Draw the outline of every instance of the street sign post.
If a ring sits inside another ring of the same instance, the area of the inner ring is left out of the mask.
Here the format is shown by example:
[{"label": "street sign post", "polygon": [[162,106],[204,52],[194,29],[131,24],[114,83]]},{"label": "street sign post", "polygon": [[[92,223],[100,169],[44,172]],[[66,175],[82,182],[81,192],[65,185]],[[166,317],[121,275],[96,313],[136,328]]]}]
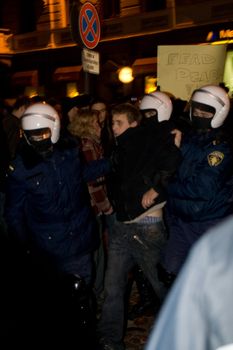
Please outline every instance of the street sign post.
[{"label": "street sign post", "polygon": [[98,45],[100,38],[100,33],[101,31],[100,26],[100,22],[98,13],[94,5],[93,5],[89,2],[85,2],[82,6],[79,13],[79,21],[78,19],[79,27],[79,31],[80,37],[84,45],[87,49],[93,49]]},{"label": "street sign post", "polygon": [[95,51],[86,49],[84,48],[82,52],[82,61],[83,69],[86,73],[87,72],[95,74],[99,74],[100,70],[99,65],[99,53]]},{"label": "street sign post", "polygon": [[[91,89],[93,89],[93,85],[90,81],[92,78],[90,73],[97,75],[100,71],[99,62],[99,53],[92,51],[99,43],[101,31],[99,15],[94,5],[98,2],[95,0],[86,1],[84,0],[79,0],[79,6],[77,2],[73,2],[70,15],[71,27],[71,33],[74,41],[79,45],[81,44],[82,50],[82,62],[84,73],[84,90],[86,94],[91,94]],[[80,6],[81,2],[83,4]]]}]

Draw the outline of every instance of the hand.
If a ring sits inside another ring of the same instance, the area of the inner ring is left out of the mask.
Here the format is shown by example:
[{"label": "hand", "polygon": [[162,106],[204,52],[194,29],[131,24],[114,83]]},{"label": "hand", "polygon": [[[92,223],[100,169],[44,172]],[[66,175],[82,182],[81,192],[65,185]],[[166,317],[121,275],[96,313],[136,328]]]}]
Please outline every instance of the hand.
[{"label": "hand", "polygon": [[174,142],[177,147],[180,148],[182,137],[182,133],[181,131],[177,129],[173,129],[171,132],[171,134],[175,135],[174,138]]},{"label": "hand", "polygon": [[152,188],[149,190],[143,195],[141,203],[143,208],[146,209],[150,207],[154,202],[154,201],[158,196],[159,194]]},{"label": "hand", "polygon": [[105,210],[104,215],[111,215],[114,211],[112,207],[110,207],[106,212]]}]

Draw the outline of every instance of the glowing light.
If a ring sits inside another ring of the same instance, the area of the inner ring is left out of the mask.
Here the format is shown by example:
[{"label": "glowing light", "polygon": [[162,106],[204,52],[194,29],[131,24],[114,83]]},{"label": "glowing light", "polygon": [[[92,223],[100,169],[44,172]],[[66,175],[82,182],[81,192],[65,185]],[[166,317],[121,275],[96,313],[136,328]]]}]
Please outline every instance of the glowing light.
[{"label": "glowing light", "polygon": [[77,87],[77,84],[75,83],[68,83],[66,89],[66,96],[72,98],[78,96],[79,94]]},{"label": "glowing light", "polygon": [[121,82],[126,84],[131,82],[135,79],[134,78],[132,74],[132,68],[127,66],[126,66],[122,68],[121,68],[118,73],[118,77]]},{"label": "glowing light", "polygon": [[26,86],[24,92],[25,96],[29,96],[27,97],[32,98],[38,95],[38,92],[36,87],[30,86]]},{"label": "glowing light", "polygon": [[145,79],[145,93],[148,94],[154,91],[156,91],[157,88],[156,83],[157,79],[155,77],[151,76],[146,76]]}]

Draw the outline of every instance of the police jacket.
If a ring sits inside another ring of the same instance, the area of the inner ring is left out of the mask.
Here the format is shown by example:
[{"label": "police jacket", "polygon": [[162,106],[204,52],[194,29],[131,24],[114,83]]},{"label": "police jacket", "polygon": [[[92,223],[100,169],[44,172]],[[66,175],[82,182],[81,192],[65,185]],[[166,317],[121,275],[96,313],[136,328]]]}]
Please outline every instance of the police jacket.
[{"label": "police jacket", "polygon": [[143,194],[152,187],[159,195],[153,205],[158,204],[166,200],[166,189],[168,181],[175,171],[180,161],[180,150],[174,145],[174,141],[169,122],[163,122],[156,126],[150,125],[127,129],[124,133],[117,137],[117,144],[113,154],[113,171],[110,190],[118,221],[125,221],[132,220],[146,211],[142,206],[141,202]]},{"label": "police jacket", "polygon": [[6,198],[6,217],[9,233],[41,254],[51,258],[56,266],[61,270],[64,263],[93,250],[98,242],[95,237],[94,230],[94,222],[86,181],[92,180],[110,170],[109,162],[106,160],[93,161],[89,166],[82,163],[77,146],[59,145],[55,144],[53,153],[50,157],[43,159],[35,154],[29,145],[24,147],[21,152],[11,164],[7,181]]},{"label": "police jacket", "polygon": [[233,192],[232,179],[233,158],[231,149],[228,144],[224,139],[219,138],[219,130],[214,129],[206,133],[188,133],[184,138],[182,142],[181,150],[183,158],[178,170],[168,187],[169,197],[167,204],[168,213],[179,217],[185,221],[206,221],[221,218],[229,214],[232,210],[232,196]]}]

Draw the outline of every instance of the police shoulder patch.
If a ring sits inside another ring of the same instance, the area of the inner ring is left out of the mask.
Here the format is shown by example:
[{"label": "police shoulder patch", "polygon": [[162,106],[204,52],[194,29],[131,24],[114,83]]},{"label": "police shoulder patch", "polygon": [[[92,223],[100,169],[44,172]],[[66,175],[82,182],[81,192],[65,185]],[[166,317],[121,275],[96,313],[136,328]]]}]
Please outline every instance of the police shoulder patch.
[{"label": "police shoulder patch", "polygon": [[210,166],[217,166],[221,163],[224,158],[224,154],[222,152],[216,151],[211,152],[207,157],[208,161],[208,162]]}]

